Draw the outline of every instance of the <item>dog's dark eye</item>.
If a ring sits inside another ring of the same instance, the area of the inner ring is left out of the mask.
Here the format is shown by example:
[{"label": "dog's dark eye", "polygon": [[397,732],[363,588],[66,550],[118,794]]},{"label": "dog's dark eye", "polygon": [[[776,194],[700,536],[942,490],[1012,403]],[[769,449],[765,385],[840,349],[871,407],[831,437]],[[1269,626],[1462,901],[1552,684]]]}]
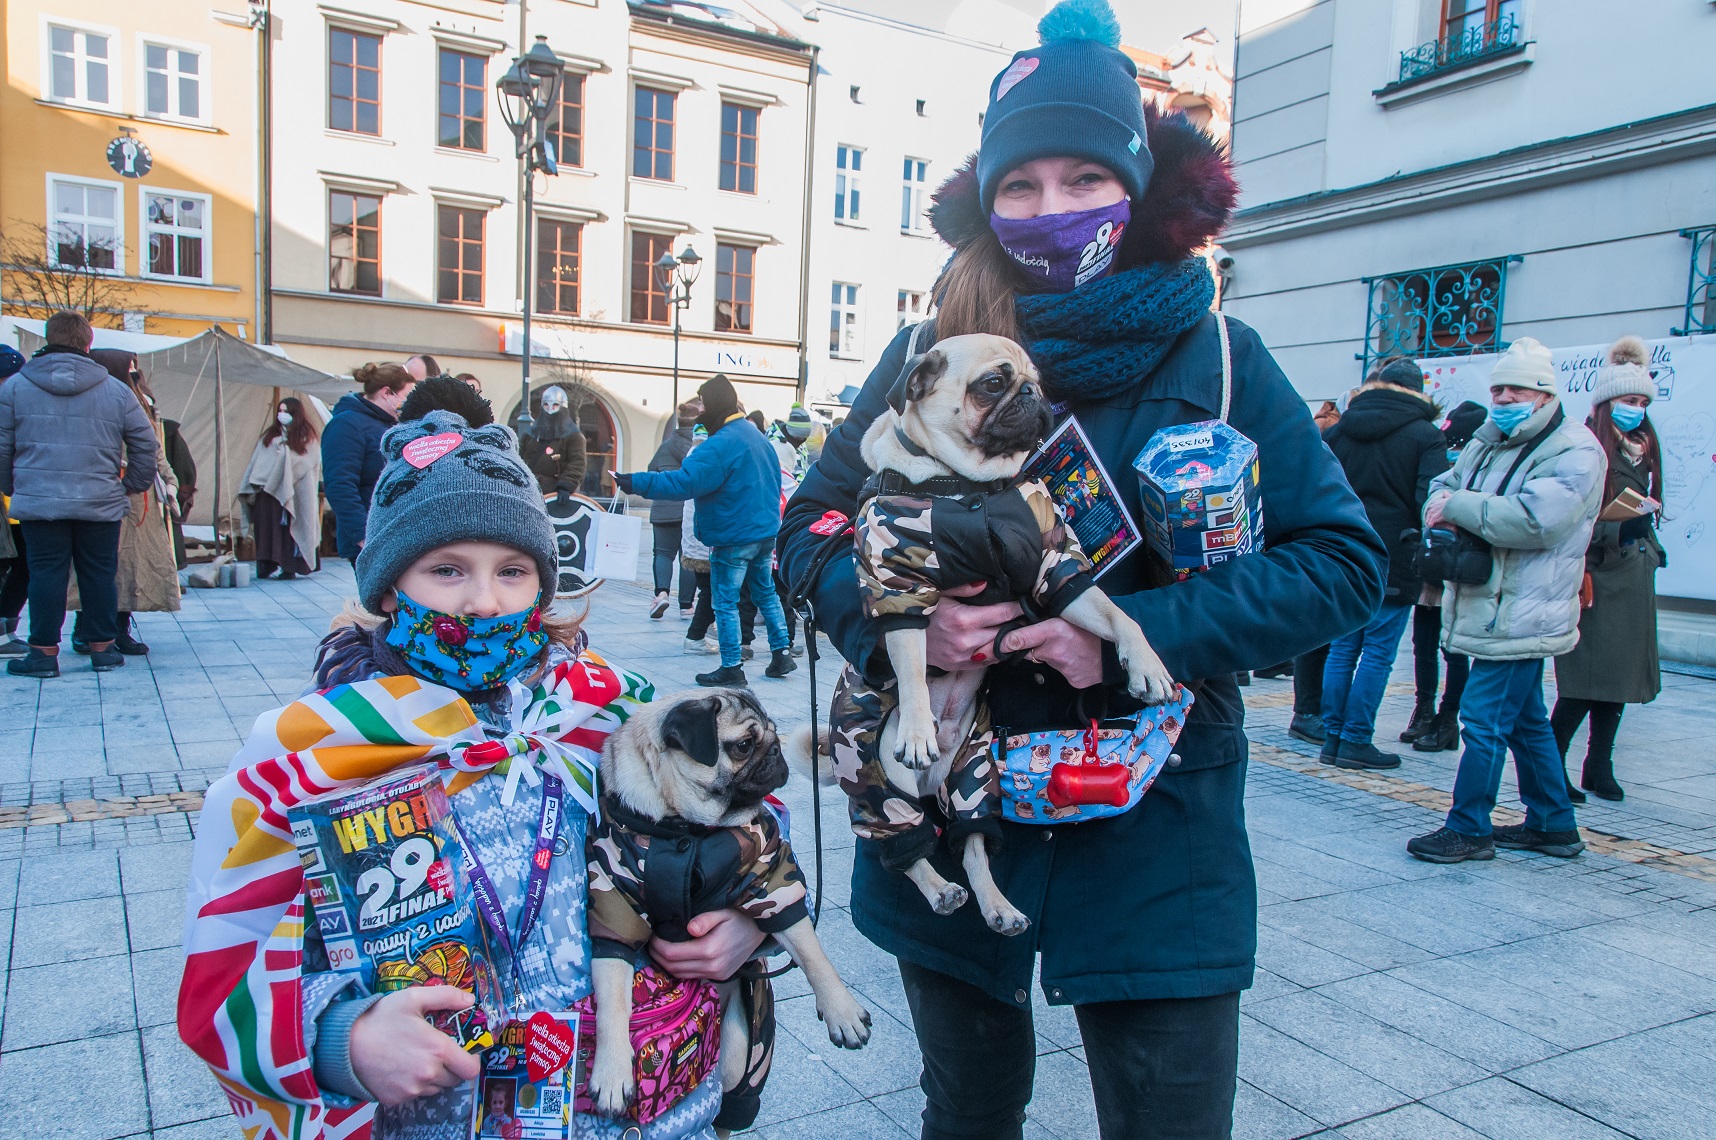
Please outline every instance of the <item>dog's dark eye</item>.
[{"label": "dog's dark eye", "polygon": [[736,759],[742,760],[750,755],[754,749],[754,742],[748,737],[732,742],[728,747],[729,753]]},{"label": "dog's dark eye", "polygon": [[996,371],[980,377],[975,386],[981,392],[988,395],[999,395],[1005,392],[1008,385],[1008,379]]}]

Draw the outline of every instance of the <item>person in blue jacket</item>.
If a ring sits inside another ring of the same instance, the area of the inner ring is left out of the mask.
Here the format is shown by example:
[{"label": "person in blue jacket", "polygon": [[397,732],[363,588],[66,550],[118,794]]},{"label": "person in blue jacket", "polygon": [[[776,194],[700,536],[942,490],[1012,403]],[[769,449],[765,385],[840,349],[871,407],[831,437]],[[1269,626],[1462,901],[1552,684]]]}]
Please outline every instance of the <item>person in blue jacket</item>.
[{"label": "person in blue jacket", "polygon": [[764,673],[770,678],[783,678],[798,667],[790,654],[790,634],[772,576],[774,540],[780,524],[782,490],[780,461],[773,446],[742,411],[733,386],[723,374],[716,374],[698,390],[704,408],[697,420],[709,433],[706,441],[690,451],[679,470],[614,474],[620,490],[652,499],[695,499],[694,526],[697,539],[709,547],[713,598],[722,667],[694,677],[701,686],[746,686],[742,665],[740,595],[746,587],[767,627],[772,658]]},{"label": "person in blue jacket", "polygon": [[380,444],[383,434],[397,422],[397,414],[416,381],[404,366],[390,362],[366,364],[354,371],[352,379],[363,386],[363,394],[350,393],[339,400],[322,434],[321,449],[324,494],[334,513],[338,555],[354,562],[363,544],[371,496],[384,462]]},{"label": "person in blue jacket", "polygon": [[[1001,822],[1002,841],[991,857],[996,885],[1031,920],[1026,934],[1010,938],[989,931],[975,905],[938,917],[909,878],[884,868],[877,842],[858,840],[850,900],[855,926],[896,959],[923,1057],[923,1137],[1021,1138],[1036,1059],[1030,993],[1037,954],[1046,1001],[1076,1008],[1103,1138],[1229,1137],[1236,1084],[1239,996],[1254,980],[1257,894],[1243,811],[1248,746],[1236,673],[1289,659],[1364,625],[1381,602],[1387,556],[1301,399],[1251,328],[1230,320],[1232,374],[1230,424],[1257,444],[1266,546],[1177,581],[1144,544],[1110,567],[1098,583],[1141,625],[1171,671],[1197,696],[1168,767],[1134,810],[1106,819],[1047,827]],[[1222,409],[1222,358],[1209,266],[1197,251],[1224,223],[1237,195],[1225,152],[1184,117],[1141,106],[1132,63],[1118,50],[1118,27],[1103,0],[1069,0],[1043,18],[1043,46],[1018,53],[992,84],[979,153],[939,191],[930,219],[955,252],[936,285],[937,315],[918,343],[976,331],[1010,336],[1026,347],[1059,418],[1076,417],[1133,519],[1143,520],[1133,460],[1160,428],[1215,419]],[[929,664],[947,671],[990,665],[988,699],[1013,732],[1071,728],[1134,711],[1114,649],[1056,618],[1007,633],[999,649],[1025,658],[994,664],[993,639],[1020,608],[939,604],[927,632]],[[907,360],[910,328],[896,336],[786,511],[779,541],[783,577],[798,583],[825,540],[807,529],[831,510],[852,516],[867,473],[858,446]],[[892,680],[884,645],[864,616],[851,555],[840,552],[809,590],[819,624],[850,664],[878,685]],[[931,861],[946,879],[967,882],[943,843]]]}]

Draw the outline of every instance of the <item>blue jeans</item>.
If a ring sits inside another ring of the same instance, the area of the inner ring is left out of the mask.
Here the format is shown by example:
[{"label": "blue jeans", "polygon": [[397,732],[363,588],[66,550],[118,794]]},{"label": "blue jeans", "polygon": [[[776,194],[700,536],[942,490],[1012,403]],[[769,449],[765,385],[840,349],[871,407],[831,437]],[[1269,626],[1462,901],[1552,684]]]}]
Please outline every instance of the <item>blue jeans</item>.
[{"label": "blue jeans", "polygon": [[738,666],[741,661],[741,625],[739,606],[741,589],[748,584],[750,595],[766,624],[771,651],[785,650],[791,643],[780,601],[772,580],[772,539],[749,544],[712,547],[710,556],[713,602],[723,667]]},{"label": "blue jeans", "polygon": [[1544,660],[1492,661],[1474,659],[1461,703],[1464,749],[1457,771],[1447,828],[1468,836],[1487,836],[1492,830],[1490,815],[1495,805],[1507,750],[1512,749],[1521,800],[1526,804],[1526,826],[1539,831],[1565,831],[1577,828],[1557,744],[1546,712],[1542,688]]},{"label": "blue jeans", "polygon": [[1410,605],[1384,604],[1365,627],[1331,642],[1326,661],[1323,682],[1322,713],[1327,737],[1364,745],[1372,740],[1377,714],[1386,689],[1401,638],[1412,609]]}]

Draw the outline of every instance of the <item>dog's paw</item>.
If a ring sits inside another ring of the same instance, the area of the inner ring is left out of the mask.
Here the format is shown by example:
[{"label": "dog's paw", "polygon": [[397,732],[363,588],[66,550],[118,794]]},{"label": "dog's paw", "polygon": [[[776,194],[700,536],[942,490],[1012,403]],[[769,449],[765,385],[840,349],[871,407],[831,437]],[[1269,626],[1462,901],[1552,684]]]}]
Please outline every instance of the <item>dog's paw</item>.
[{"label": "dog's paw", "polygon": [[965,888],[955,883],[945,883],[934,898],[929,899],[932,910],[939,915],[951,915],[969,900],[969,893]]},{"label": "dog's paw", "polygon": [[894,758],[910,770],[921,771],[930,767],[939,757],[934,718],[927,715],[902,720],[899,739]]},{"label": "dog's paw", "polygon": [[622,1056],[623,1050],[598,1048],[592,1067],[588,1087],[589,1095],[597,1113],[605,1116],[616,1117],[623,1115],[636,1092],[632,1069],[632,1059],[629,1054]]},{"label": "dog's paw", "polygon": [[1020,935],[1030,926],[1029,919],[1021,912],[1008,903],[1002,902],[991,912],[985,912],[985,920],[990,929],[1001,935],[1010,937]]},{"label": "dog's paw", "polygon": [[1131,695],[1149,705],[1163,704],[1174,699],[1177,682],[1154,652],[1147,650],[1122,657],[1122,664],[1128,674],[1128,690]]},{"label": "dog's paw", "polygon": [[843,1048],[854,1049],[862,1048],[867,1042],[871,1034],[871,1015],[848,993],[831,996],[826,1003],[819,999],[817,1011],[819,1018],[825,1023],[831,1042]]}]

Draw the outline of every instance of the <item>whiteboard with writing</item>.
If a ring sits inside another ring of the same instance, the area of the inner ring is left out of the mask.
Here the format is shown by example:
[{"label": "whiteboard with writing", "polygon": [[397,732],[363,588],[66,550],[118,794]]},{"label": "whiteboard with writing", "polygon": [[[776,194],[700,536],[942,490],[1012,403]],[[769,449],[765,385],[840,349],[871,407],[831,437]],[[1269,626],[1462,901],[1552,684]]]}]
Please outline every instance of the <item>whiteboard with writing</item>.
[{"label": "whiteboard with writing", "polygon": [[[1649,367],[1658,389],[1648,411],[1664,448],[1664,520],[1659,535],[1669,563],[1658,575],[1658,592],[1667,596],[1716,600],[1716,335],[1646,341],[1651,353]],[[1498,357],[1496,353],[1457,358],[1433,358],[1419,361],[1427,377],[1425,392],[1448,412],[1464,400],[1489,405],[1489,375]],[[1590,412],[1590,395],[1604,362],[1605,344],[1551,349],[1568,418],[1582,423]]]}]

